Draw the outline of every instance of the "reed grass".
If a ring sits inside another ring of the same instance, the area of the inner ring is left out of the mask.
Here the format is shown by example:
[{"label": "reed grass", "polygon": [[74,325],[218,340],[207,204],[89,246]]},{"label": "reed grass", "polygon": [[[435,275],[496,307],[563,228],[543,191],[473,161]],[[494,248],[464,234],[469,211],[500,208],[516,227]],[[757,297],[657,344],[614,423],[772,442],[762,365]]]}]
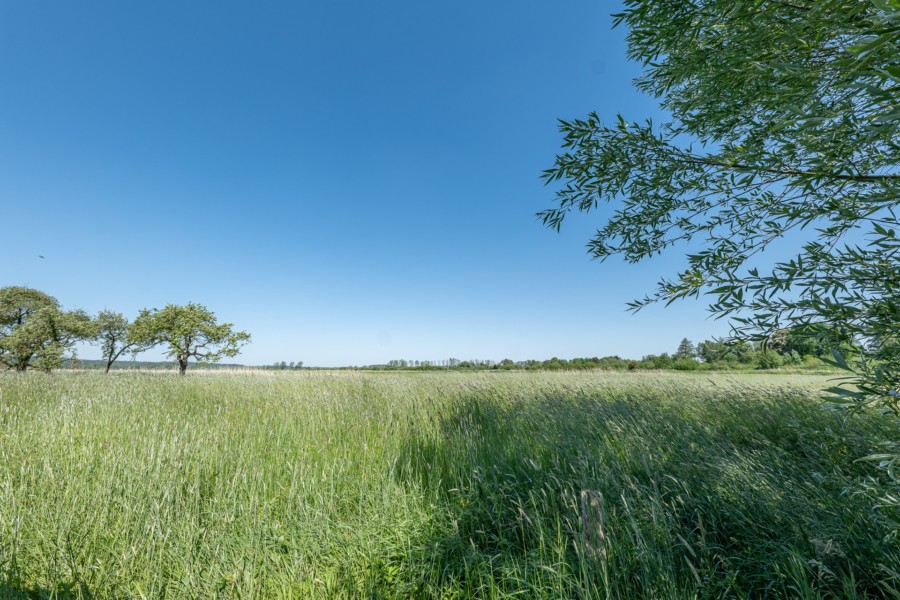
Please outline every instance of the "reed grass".
[{"label": "reed grass", "polygon": [[844,422],[822,408],[816,392],[826,381],[815,378],[520,373],[446,374],[211,372],[180,377],[155,373],[0,374],[0,598],[897,598],[900,551],[872,514],[872,499],[845,491],[871,467],[853,461],[871,451],[871,439],[888,436],[897,425],[875,415]]}]

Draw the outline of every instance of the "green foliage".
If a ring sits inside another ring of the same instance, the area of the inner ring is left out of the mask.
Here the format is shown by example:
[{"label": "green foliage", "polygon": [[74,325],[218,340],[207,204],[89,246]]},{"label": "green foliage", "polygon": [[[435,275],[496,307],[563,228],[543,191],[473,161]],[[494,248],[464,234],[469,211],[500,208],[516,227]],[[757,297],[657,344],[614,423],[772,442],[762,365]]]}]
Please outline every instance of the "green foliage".
[{"label": "green foliage", "polygon": [[414,361],[394,360],[388,361],[387,365],[373,365],[367,368],[371,369],[382,370],[385,366],[389,369],[404,369],[421,371],[446,370],[530,370],[535,371],[544,369],[555,370],[563,369],[570,370],[599,369],[626,369],[627,361],[617,356],[608,356],[601,359],[597,357],[586,358],[561,359],[556,357],[542,361],[532,359],[519,361],[505,359],[497,363],[483,360],[472,360],[460,361],[456,359],[451,359],[447,361],[437,361],[444,366],[437,366],[428,361]]},{"label": "green foliage", "polygon": [[773,350],[768,349],[757,352],[755,358],[755,362],[760,369],[772,369],[781,367],[784,363],[784,360],[782,356]]},{"label": "green foliage", "polygon": [[183,306],[169,304],[164,309],[142,310],[132,326],[130,339],[139,344],[146,345],[168,344],[168,357],[177,359],[181,374],[185,374],[189,359],[193,358],[200,364],[215,363],[225,357],[233,357],[239,354],[241,347],[250,341],[250,334],[244,331],[233,332],[231,323],[218,324],[215,315],[203,305],[191,303]]},{"label": "green foliage", "polygon": [[730,353],[730,348],[721,340],[714,339],[702,342],[697,345],[697,354],[702,361],[711,363],[725,360]]},{"label": "green foliage", "polygon": [[41,370],[47,372],[60,367],[65,359],[65,353],[71,350],[76,342],[93,339],[97,332],[97,326],[83,310],[64,311],[56,299],[40,291],[25,287],[9,286],[0,288],[0,365],[21,372],[31,369]]},{"label": "green foliage", "polygon": [[662,353],[660,356],[652,355],[645,356],[641,361],[645,368],[654,369],[671,369],[673,366],[675,361],[666,353]]},{"label": "green foliage", "polygon": [[828,349],[817,341],[817,336],[815,331],[805,331],[801,329],[790,329],[786,328],[775,331],[766,342],[767,347],[772,349],[782,354],[791,354],[793,351],[802,356],[806,355],[817,356],[828,354]]},{"label": "green foliage", "polygon": [[690,358],[685,358],[674,361],[672,368],[676,370],[690,371],[699,369],[700,363],[697,361]]},{"label": "green foliage", "polygon": [[692,342],[688,338],[683,338],[678,347],[673,357],[676,360],[693,359],[697,356],[697,352]]},{"label": "green foliage", "polygon": [[[558,229],[569,211],[592,211],[601,200],[618,202],[614,215],[588,244],[591,254],[602,260],[618,255],[633,263],[690,241],[703,247],[687,256],[688,267],[673,278],[661,281],[656,292],[629,305],[636,311],[650,303],[711,294],[713,315],[732,318],[735,338],[763,341],[784,329],[801,333],[820,347],[836,350],[830,362],[853,371],[845,386],[833,389],[834,407],[856,413],[874,407],[898,416],[900,346],[891,342],[900,331],[900,244],[895,213],[900,197],[900,8],[897,0],[848,1],[704,0],[697,2],[628,1],[615,21],[628,27],[628,56],[645,66],[636,87],[656,98],[673,120],[659,127],[628,122],[622,117],[608,126],[595,113],[583,120],[561,121],[565,151],[544,175],[547,182],[563,182],[554,207],[539,214],[547,225]],[[798,241],[792,258],[777,263],[768,273],[752,264],[773,242]],[[892,449],[876,461],[886,467],[900,456]],[[850,233],[864,236],[865,243],[846,243]],[[900,492],[900,479],[889,477],[896,489],[887,496]]]},{"label": "green foliage", "polygon": [[126,353],[134,356],[151,348],[154,344],[152,340],[137,341],[132,334],[130,322],[122,314],[107,310],[99,311],[95,320],[97,327],[97,336],[95,342],[99,343],[101,347],[102,357],[105,362],[105,372],[108,373],[114,362]]}]

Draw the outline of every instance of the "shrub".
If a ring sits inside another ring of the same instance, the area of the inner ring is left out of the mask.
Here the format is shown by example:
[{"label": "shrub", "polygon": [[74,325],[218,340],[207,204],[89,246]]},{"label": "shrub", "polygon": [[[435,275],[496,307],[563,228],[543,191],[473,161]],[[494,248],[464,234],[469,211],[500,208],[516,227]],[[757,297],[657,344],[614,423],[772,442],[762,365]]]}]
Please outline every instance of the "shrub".
[{"label": "shrub", "polygon": [[815,356],[808,355],[804,357],[802,363],[804,367],[816,367],[821,366],[825,364],[822,360]]},{"label": "shrub", "polygon": [[781,367],[784,363],[784,360],[782,356],[773,350],[764,350],[756,353],[755,362],[759,369],[772,369]]},{"label": "shrub", "polygon": [[642,362],[647,369],[671,369],[674,361],[666,352],[658,356],[652,355],[645,356]]},{"label": "shrub", "polygon": [[638,368],[639,367],[639,363],[638,362],[634,360],[630,360],[627,364],[627,369],[630,370],[634,370]]},{"label": "shrub", "polygon": [[699,362],[693,359],[682,359],[674,362],[672,368],[679,370],[697,370],[701,364]]}]

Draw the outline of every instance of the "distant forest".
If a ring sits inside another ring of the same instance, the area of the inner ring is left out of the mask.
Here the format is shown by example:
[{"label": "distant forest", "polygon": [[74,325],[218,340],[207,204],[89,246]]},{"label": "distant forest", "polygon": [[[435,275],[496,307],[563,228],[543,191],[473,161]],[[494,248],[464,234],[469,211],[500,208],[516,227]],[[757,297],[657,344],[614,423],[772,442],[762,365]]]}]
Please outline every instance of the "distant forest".
[{"label": "distant forest", "polygon": [[[821,359],[828,356],[830,351],[809,336],[784,329],[777,332],[765,343],[743,342],[732,344],[717,339],[707,340],[695,345],[691,340],[684,338],[673,352],[647,355],[638,360],[626,359],[619,356],[562,359],[555,357],[549,359],[515,361],[508,359],[497,361],[482,359],[459,360],[455,358],[432,360],[394,359],[385,364],[339,367],[343,369],[432,371],[443,370],[473,371],[478,370],[571,370],[594,369],[633,370],[763,370],[783,367],[806,368],[819,368],[827,363]],[[277,362],[262,368],[274,370],[294,370],[303,368],[303,362]]]},{"label": "distant forest", "polygon": [[[110,366],[110,370],[127,370],[132,369],[155,370],[164,370],[177,368],[178,363],[174,361],[117,361]],[[106,360],[68,359],[62,363],[62,368],[67,369],[100,370],[104,370],[107,364]],[[198,364],[191,361],[191,367],[203,370],[211,370],[229,368],[246,368],[246,365],[238,364],[224,364],[220,363],[210,364]]]},{"label": "distant forest", "polygon": [[[627,359],[616,356],[562,359],[555,357],[549,359],[516,361],[505,359],[498,361],[483,359],[462,360],[453,358],[438,360],[395,359],[385,364],[337,367],[329,369],[348,370],[359,369],[389,371],[399,370],[430,371],[450,370],[463,371],[490,370],[571,370],[594,369],[631,370],[750,370],[786,367],[822,367],[825,363],[820,358],[828,356],[828,349],[809,338],[792,334],[785,330],[772,337],[767,344],[743,343],[729,345],[720,340],[707,340],[696,345],[685,337],[674,352],[648,355],[638,360]],[[253,368],[267,370],[294,370],[321,369],[326,367],[305,366],[303,361],[281,362],[258,366],[231,363],[223,364],[192,364],[192,368],[205,369]],[[137,369],[152,370],[168,370],[178,366],[174,361],[118,361],[111,366],[113,370]],[[65,361],[63,368],[102,370],[107,363],[103,360],[70,360]]]}]

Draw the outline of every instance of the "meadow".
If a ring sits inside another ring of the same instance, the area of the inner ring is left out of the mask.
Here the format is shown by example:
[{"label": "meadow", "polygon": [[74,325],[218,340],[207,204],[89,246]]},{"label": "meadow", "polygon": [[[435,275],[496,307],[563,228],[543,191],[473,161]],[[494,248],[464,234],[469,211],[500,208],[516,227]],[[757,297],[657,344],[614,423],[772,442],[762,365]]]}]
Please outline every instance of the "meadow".
[{"label": "meadow", "polygon": [[873,470],[856,459],[872,452],[872,438],[893,436],[897,425],[877,414],[844,422],[823,407],[817,391],[827,385],[827,377],[601,373],[459,373],[218,372],[188,374],[60,372],[52,374],[0,374],[0,598],[900,598],[900,548],[872,512],[873,499],[853,491],[854,483]]}]

